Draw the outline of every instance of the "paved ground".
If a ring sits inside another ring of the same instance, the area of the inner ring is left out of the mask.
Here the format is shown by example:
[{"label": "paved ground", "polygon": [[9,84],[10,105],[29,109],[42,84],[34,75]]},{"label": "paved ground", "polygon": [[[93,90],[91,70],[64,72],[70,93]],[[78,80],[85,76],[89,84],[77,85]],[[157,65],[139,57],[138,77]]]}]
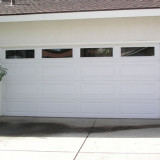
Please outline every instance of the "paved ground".
[{"label": "paved ground", "polygon": [[136,119],[132,120],[128,119],[84,119],[62,118],[36,118],[14,117],[0,117],[0,159],[9,160],[14,160],[12,159],[21,160],[89,160],[156,160],[160,160],[160,120],[156,120]]}]

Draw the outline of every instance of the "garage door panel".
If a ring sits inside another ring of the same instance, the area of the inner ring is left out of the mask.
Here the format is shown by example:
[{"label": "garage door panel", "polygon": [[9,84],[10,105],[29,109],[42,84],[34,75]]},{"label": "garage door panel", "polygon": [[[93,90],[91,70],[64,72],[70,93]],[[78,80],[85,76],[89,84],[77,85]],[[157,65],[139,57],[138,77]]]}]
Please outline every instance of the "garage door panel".
[{"label": "garage door panel", "polygon": [[158,118],[159,114],[159,102],[124,102],[119,104],[119,109],[121,114],[125,114],[132,115],[130,114],[136,115],[134,114],[138,115],[142,114],[146,115],[144,114],[148,115],[148,114],[152,115],[156,114]]},{"label": "garage door panel", "polygon": [[110,114],[114,114],[117,109],[117,107],[116,103],[106,102],[101,103],[103,102],[83,102],[83,103],[81,102],[80,104],[81,112],[85,114],[91,114],[89,115],[96,114],[103,114],[101,115],[107,114],[105,115]]},{"label": "garage door panel", "polygon": [[19,113],[21,112],[22,114],[22,112],[27,113],[25,112],[30,113],[36,112],[36,108],[37,108],[36,104],[33,102],[27,102],[29,101],[21,102],[17,102],[19,101],[15,102],[14,101],[12,102],[6,102],[5,105],[5,112],[10,113],[16,113],[14,114]]},{"label": "garage door panel", "polygon": [[158,99],[160,94],[159,93],[159,83],[153,82],[145,83],[147,82],[135,82],[129,83],[125,82],[127,83],[121,83],[120,86],[120,99]]},{"label": "garage door panel", "polygon": [[6,80],[8,81],[13,80],[11,81],[16,80],[31,80],[29,81],[33,80],[36,80],[37,78],[37,65],[33,64],[16,64],[12,65],[7,65],[8,72],[7,73]]},{"label": "garage door panel", "polygon": [[75,86],[73,82],[73,84],[69,83],[46,83],[42,84],[41,88],[42,96],[50,96],[55,95],[53,96],[58,95],[56,96],[61,95],[74,95],[75,93]]},{"label": "garage door panel", "polygon": [[115,84],[109,83],[105,84],[107,83],[98,82],[100,83],[91,83],[93,82],[89,83],[90,82],[86,83],[82,83],[81,86],[81,91],[80,89],[81,95],[96,95],[94,94],[99,95],[108,95],[115,94]]},{"label": "garage door panel", "polygon": [[113,65],[105,65],[107,64],[101,65],[94,64],[90,65],[87,65],[83,64],[82,66],[81,64],[80,73],[80,79],[83,80],[100,80],[111,79],[115,79],[116,75],[116,67]]},{"label": "garage door panel", "polygon": [[120,79],[125,80],[159,80],[159,65],[158,65],[155,63],[145,63],[141,62],[143,63],[138,64],[140,63],[130,64],[121,64],[119,68],[120,68],[119,71],[120,75]]},{"label": "garage door panel", "polygon": [[75,104],[72,102],[55,102],[57,103],[53,102],[44,102],[46,103],[42,103],[42,112],[46,114],[52,114],[50,113],[54,114],[58,113],[58,114],[62,113],[63,114],[73,113],[74,112],[74,108]]},{"label": "garage door panel", "polygon": [[[159,109],[160,103],[160,64],[157,53],[151,56],[146,55],[134,56],[129,56],[123,57],[120,52],[122,47],[115,46],[113,49],[113,57],[98,57],[98,51],[95,55],[91,54],[92,57],[81,57],[80,48],[76,46],[73,50],[73,57],[67,58],[48,58],[42,57],[41,49],[35,49],[35,57],[31,60],[25,59],[4,59],[4,66],[8,69],[8,73],[3,82],[3,115],[26,116],[70,117],[86,117],[109,118],[156,118],[160,117],[160,113]],[[155,52],[159,52],[157,47]],[[100,56],[104,56],[101,53]]]},{"label": "garage door panel", "polygon": [[42,71],[42,79],[45,80],[72,80],[74,79],[75,69],[74,70],[75,66],[73,65],[66,64],[61,65],[55,64],[57,65],[53,64],[45,64],[45,65],[43,64],[41,69]]},{"label": "garage door panel", "polygon": [[110,100],[114,101],[115,100],[115,96],[113,95],[100,95],[96,94],[98,95],[81,95],[80,94],[79,99],[83,101],[84,100],[94,100],[92,101],[97,100],[104,100],[109,101],[107,100],[111,101]]},{"label": "garage door panel", "polygon": [[36,98],[38,94],[38,87],[37,83],[6,83],[4,87],[5,97],[6,98],[16,98],[14,99],[27,98],[25,99],[30,98]]},{"label": "garage door panel", "polygon": [[90,82],[92,83],[87,82],[89,83],[81,83],[80,88],[80,98],[81,100],[86,99],[92,99],[96,100],[101,99],[114,99],[116,94],[116,85],[113,83],[101,83],[103,82],[96,83]]}]

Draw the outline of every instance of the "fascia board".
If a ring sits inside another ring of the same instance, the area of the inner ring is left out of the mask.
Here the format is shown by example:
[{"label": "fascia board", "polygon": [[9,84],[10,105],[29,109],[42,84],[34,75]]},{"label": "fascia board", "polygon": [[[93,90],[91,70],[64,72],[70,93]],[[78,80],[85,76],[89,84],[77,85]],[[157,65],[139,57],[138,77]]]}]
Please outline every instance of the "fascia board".
[{"label": "fascia board", "polygon": [[16,15],[0,16],[0,22],[14,22],[33,21],[41,21],[60,20],[67,20],[86,19],[90,19],[109,18],[113,18],[132,17],[147,17],[156,16],[160,16],[160,9],[137,9],[133,10],[125,10],[107,11],[103,11],[85,12],[76,12],[60,13],[56,13],[40,14],[36,14],[20,15]]}]

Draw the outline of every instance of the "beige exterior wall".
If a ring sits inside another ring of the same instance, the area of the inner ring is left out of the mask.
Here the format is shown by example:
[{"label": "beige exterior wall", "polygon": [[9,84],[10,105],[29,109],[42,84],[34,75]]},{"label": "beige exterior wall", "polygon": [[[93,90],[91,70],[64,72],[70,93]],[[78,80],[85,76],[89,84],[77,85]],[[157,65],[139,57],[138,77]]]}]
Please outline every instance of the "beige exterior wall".
[{"label": "beige exterior wall", "polygon": [[[0,117],[2,114],[2,82],[0,80]],[[1,57],[2,51],[0,47],[0,49],[0,66],[1,64]]]},{"label": "beige exterior wall", "polygon": [[[2,114],[2,82],[0,80],[0,117]],[[0,47],[0,49],[0,66],[1,64],[1,57],[2,51]]]},{"label": "beige exterior wall", "polygon": [[2,85],[0,81],[0,117],[2,114]]},{"label": "beige exterior wall", "polygon": [[84,43],[107,42],[107,43],[114,42],[121,42],[125,41],[129,42],[136,41],[160,41],[160,17],[142,17],[140,18],[118,18],[108,19],[76,20],[54,21],[28,22],[0,23],[0,46],[6,45],[11,46],[18,45],[16,46],[29,44],[34,45],[39,45],[41,44],[46,45],[50,44],[73,43]]},{"label": "beige exterior wall", "polygon": [[0,84],[0,117],[2,114],[2,90],[1,81]]}]

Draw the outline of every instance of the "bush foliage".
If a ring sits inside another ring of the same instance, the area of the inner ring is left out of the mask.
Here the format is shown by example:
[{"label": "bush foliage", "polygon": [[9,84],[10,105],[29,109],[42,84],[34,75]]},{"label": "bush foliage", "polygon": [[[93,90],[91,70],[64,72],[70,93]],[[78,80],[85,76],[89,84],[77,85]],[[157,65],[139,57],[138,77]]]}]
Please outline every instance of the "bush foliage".
[{"label": "bush foliage", "polygon": [[7,69],[3,67],[2,66],[1,64],[0,67],[0,82],[5,75],[6,77],[7,71]]}]

